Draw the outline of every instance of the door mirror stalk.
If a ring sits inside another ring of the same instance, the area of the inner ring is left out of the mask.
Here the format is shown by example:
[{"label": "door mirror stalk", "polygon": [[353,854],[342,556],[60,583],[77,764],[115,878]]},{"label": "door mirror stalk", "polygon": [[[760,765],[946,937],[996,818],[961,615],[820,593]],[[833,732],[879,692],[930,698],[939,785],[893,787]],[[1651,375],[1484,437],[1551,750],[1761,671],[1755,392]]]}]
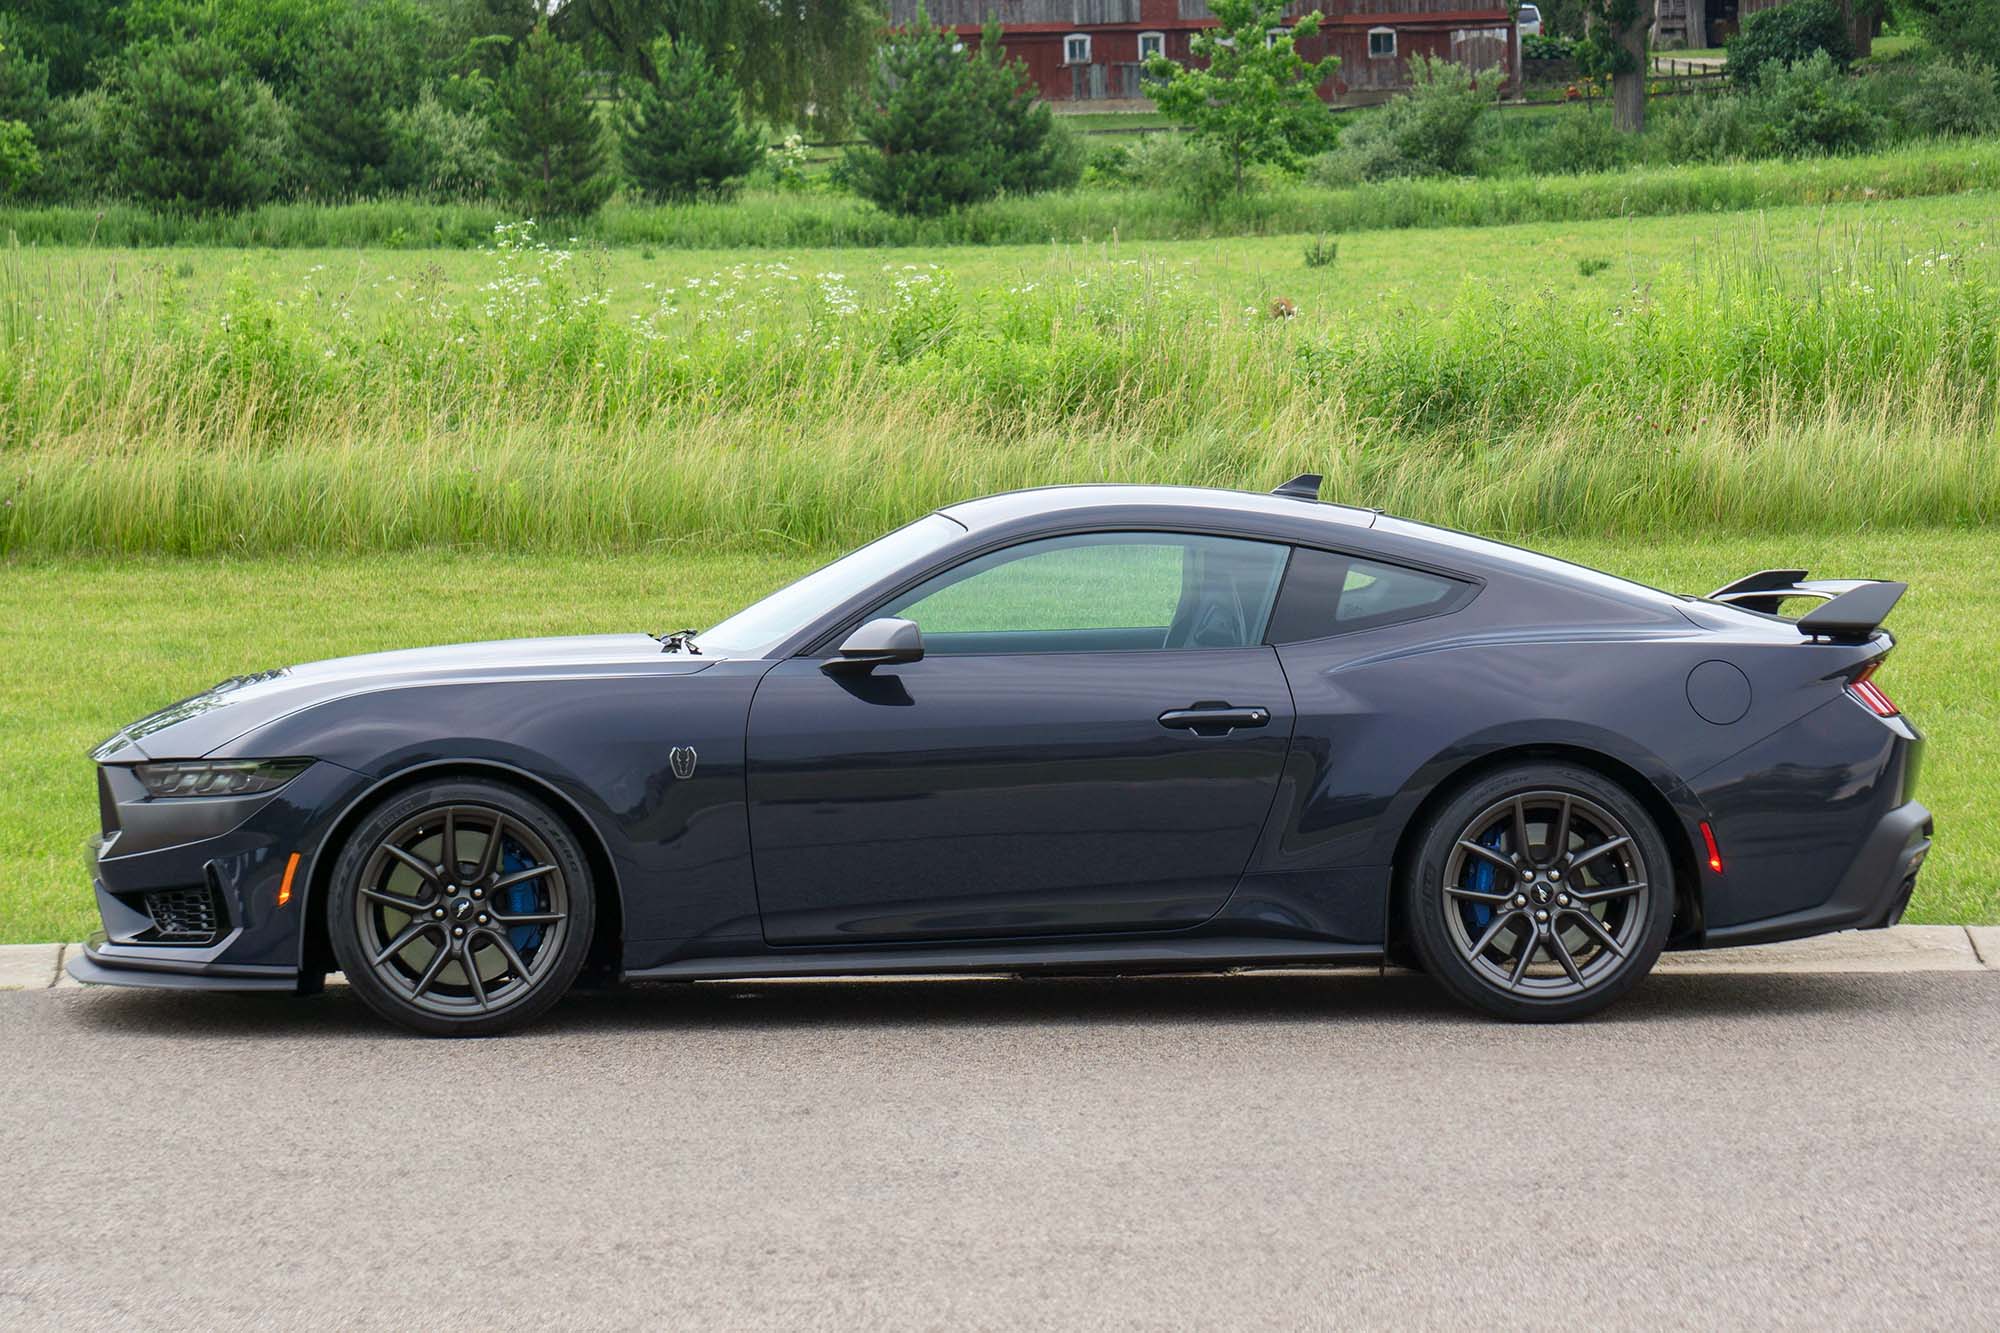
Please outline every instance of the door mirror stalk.
[{"label": "door mirror stalk", "polygon": [[865,673],[877,666],[916,662],[924,657],[925,651],[920,627],[913,621],[897,618],[879,618],[861,625],[842,643],[836,656],[822,663],[822,670],[830,674]]}]

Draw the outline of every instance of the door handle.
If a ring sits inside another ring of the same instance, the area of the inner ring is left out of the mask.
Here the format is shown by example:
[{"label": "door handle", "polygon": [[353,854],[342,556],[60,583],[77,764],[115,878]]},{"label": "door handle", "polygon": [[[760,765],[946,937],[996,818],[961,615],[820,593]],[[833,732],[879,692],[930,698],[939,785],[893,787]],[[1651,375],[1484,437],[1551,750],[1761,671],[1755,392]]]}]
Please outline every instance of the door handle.
[{"label": "door handle", "polygon": [[1264,727],[1270,720],[1269,710],[1262,707],[1238,707],[1221,703],[1201,703],[1186,708],[1169,710],[1159,715],[1158,721],[1163,727],[1190,730],[1199,735],[1225,735],[1237,728]]}]

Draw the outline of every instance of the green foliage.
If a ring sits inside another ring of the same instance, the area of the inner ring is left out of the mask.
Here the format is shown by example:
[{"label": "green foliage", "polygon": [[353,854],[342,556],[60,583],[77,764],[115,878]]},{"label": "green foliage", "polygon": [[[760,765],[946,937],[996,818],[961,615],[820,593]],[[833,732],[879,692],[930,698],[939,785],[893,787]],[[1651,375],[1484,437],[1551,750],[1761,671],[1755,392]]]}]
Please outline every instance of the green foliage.
[{"label": "green foliage", "polygon": [[1759,79],[1755,96],[1750,101],[1755,119],[1754,146],[1763,155],[1796,157],[1826,153],[1846,153],[1864,150],[1878,139],[1885,128],[1881,118],[1868,108],[1859,88],[1840,72],[1830,54],[1822,50],[1801,61],[1781,68],[1766,64]]},{"label": "green foliage", "polygon": [[316,195],[373,194],[394,183],[388,166],[396,148],[396,118],[415,103],[426,73],[426,47],[436,28],[429,13],[403,0],[372,0],[368,5],[343,8],[311,40],[288,96],[305,161],[303,174]]},{"label": "green foliage", "polygon": [[22,192],[42,170],[42,160],[29,127],[21,120],[0,120],[0,197],[10,197]]},{"label": "green foliage", "polygon": [[658,84],[639,77],[629,78],[618,121],[623,168],[643,196],[656,201],[728,196],[764,157],[761,139],[743,126],[737,89],[713,66],[702,47],[662,37],[655,45],[651,63],[657,72]]},{"label": "green foliage", "polygon": [[1544,33],[1525,36],[1521,39],[1521,54],[1524,59],[1535,60],[1567,60],[1574,57],[1576,44],[1573,39],[1550,34],[1545,29]]},{"label": "green foliage", "polygon": [[130,47],[114,78],[106,111],[107,154],[120,187],[135,197],[165,205],[230,210],[256,205],[282,191],[293,155],[289,120],[267,86],[253,79],[234,55],[212,40],[200,38]]},{"label": "green foliage", "polygon": [[854,116],[863,144],[848,147],[841,172],[857,193],[889,212],[912,217],[935,217],[1004,193],[1025,194],[1073,186],[1083,173],[1082,149],[1072,135],[1054,125],[1052,110],[1039,99],[1022,63],[1005,58],[996,30],[988,29],[979,53],[969,59],[952,33],[933,27],[920,10],[918,23],[889,37],[881,49],[869,99]]},{"label": "green foliage", "polygon": [[1469,174],[1479,130],[1492,109],[1505,73],[1497,69],[1475,72],[1453,62],[1420,54],[1409,60],[1410,90],[1371,114],[1344,135],[1330,169],[1351,179],[1378,180],[1401,176]]},{"label": "green foliage", "polygon": [[1587,278],[1592,277],[1611,268],[1611,260],[1598,256],[1584,256],[1577,259],[1577,270],[1580,276]]},{"label": "green foliage", "polygon": [[1912,85],[1897,107],[1906,128],[1916,134],[1937,136],[1991,134],[2000,131],[2000,94],[1995,67],[1968,57],[1923,62],[1919,67]]},{"label": "green foliage", "polygon": [[1334,56],[1312,63],[1297,54],[1295,42],[1318,34],[1320,15],[1310,12],[1289,28],[1284,27],[1285,0],[1211,0],[1210,7],[1219,27],[1197,33],[1192,40],[1192,55],[1208,60],[1206,69],[1182,65],[1160,54],[1147,63],[1155,101],[1161,112],[1193,127],[1195,140],[1216,147],[1229,162],[1237,194],[1244,192],[1247,168],[1261,162],[1294,169],[1306,157],[1329,148],[1336,133],[1315,89],[1333,76],[1340,62]]},{"label": "green foliage", "polygon": [[585,217],[599,210],[616,186],[607,167],[605,136],[593,109],[582,56],[570,45],[558,42],[543,24],[532,32],[515,62],[497,84],[495,138],[502,160],[502,188],[508,198],[538,216]]},{"label": "green foliage", "polygon": [[385,176],[396,189],[415,191],[431,198],[475,199],[492,196],[501,177],[501,162],[494,144],[491,122],[479,113],[454,110],[431,89],[426,88],[413,106],[390,113],[388,124],[391,146]]},{"label": "green foliage", "polygon": [[61,201],[95,200],[103,197],[116,172],[110,149],[111,97],[107,90],[101,87],[73,95],[51,100],[43,131],[43,170],[34,184],[33,193],[44,200]]},{"label": "green foliage", "polygon": [[1330,267],[1337,261],[1339,245],[1338,240],[1319,235],[1304,249],[1304,262],[1307,269]]},{"label": "green foliage", "polygon": [[874,0],[570,0],[557,11],[553,23],[567,36],[589,37],[601,43],[614,64],[651,82],[653,43],[661,36],[702,47],[743,95],[751,111],[774,125],[809,125],[818,133],[841,130],[852,95],[868,80],[883,24],[882,10]]},{"label": "green foliage", "polygon": [[69,95],[95,84],[94,69],[116,54],[128,0],[8,0],[5,13],[0,15],[0,41],[30,60],[46,65],[48,93],[55,96]]},{"label": "green foliage", "polygon": [[0,33],[0,121],[20,121],[38,140],[43,132],[49,111],[48,64],[25,53],[4,40],[4,35]]},{"label": "green foliage", "polygon": [[1818,52],[1825,52],[1835,67],[1843,71],[1851,64],[1854,54],[1851,36],[1838,0],[1793,0],[1788,4],[1747,15],[1738,34],[1728,43],[1727,68],[1730,79],[1744,88],[1756,84],[1767,64],[1781,67],[1803,61]]},{"label": "green foliage", "polygon": [[267,83],[284,98],[290,95],[304,76],[310,75],[314,55],[332,28],[364,9],[353,0],[126,0],[120,13],[125,40],[134,45],[173,42],[191,37],[206,38],[234,54],[251,76]]},{"label": "green foliage", "polygon": [[1899,19],[1907,14],[1937,50],[1968,60],[2000,67],[2000,5],[1991,0],[1896,0]]},{"label": "green foliage", "polygon": [[998,23],[988,23],[974,60],[977,86],[991,117],[989,132],[1000,154],[1000,183],[1003,193],[1030,194],[1047,190],[1073,188],[1083,176],[1084,150],[1080,139],[1067,126],[1056,123],[1051,106],[1040,98],[1024,62],[1006,57]]},{"label": "green foliage", "polygon": [[1612,171],[1631,162],[1634,151],[1632,139],[1618,130],[1608,114],[1591,107],[1571,107],[1564,110],[1548,133],[1535,160],[1536,167],[1543,171],[1568,174]]}]

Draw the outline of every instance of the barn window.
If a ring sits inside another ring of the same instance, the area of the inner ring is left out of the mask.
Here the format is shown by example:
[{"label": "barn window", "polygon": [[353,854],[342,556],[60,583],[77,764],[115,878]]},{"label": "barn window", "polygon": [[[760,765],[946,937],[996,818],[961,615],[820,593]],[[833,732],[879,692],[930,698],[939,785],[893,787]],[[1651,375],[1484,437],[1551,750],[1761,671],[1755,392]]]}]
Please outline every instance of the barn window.
[{"label": "barn window", "polygon": [[1164,34],[1160,32],[1143,32],[1138,35],[1138,55],[1141,62],[1164,54]]},{"label": "barn window", "polygon": [[1065,64],[1089,64],[1091,59],[1091,37],[1086,34],[1070,34],[1064,40]]},{"label": "barn window", "polygon": [[1397,53],[1397,34],[1393,28],[1378,27],[1370,29],[1368,33],[1368,55],[1372,58],[1393,58]]}]

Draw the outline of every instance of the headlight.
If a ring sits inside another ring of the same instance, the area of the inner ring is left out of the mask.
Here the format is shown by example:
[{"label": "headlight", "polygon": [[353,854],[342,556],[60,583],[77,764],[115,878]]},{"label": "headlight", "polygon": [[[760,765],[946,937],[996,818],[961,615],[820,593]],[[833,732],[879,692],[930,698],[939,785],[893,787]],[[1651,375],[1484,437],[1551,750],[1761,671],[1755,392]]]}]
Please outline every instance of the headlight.
[{"label": "headlight", "polygon": [[152,797],[184,797],[257,794],[276,790],[312,764],[306,757],[268,760],[204,760],[146,763],[135,766],[134,772]]}]

